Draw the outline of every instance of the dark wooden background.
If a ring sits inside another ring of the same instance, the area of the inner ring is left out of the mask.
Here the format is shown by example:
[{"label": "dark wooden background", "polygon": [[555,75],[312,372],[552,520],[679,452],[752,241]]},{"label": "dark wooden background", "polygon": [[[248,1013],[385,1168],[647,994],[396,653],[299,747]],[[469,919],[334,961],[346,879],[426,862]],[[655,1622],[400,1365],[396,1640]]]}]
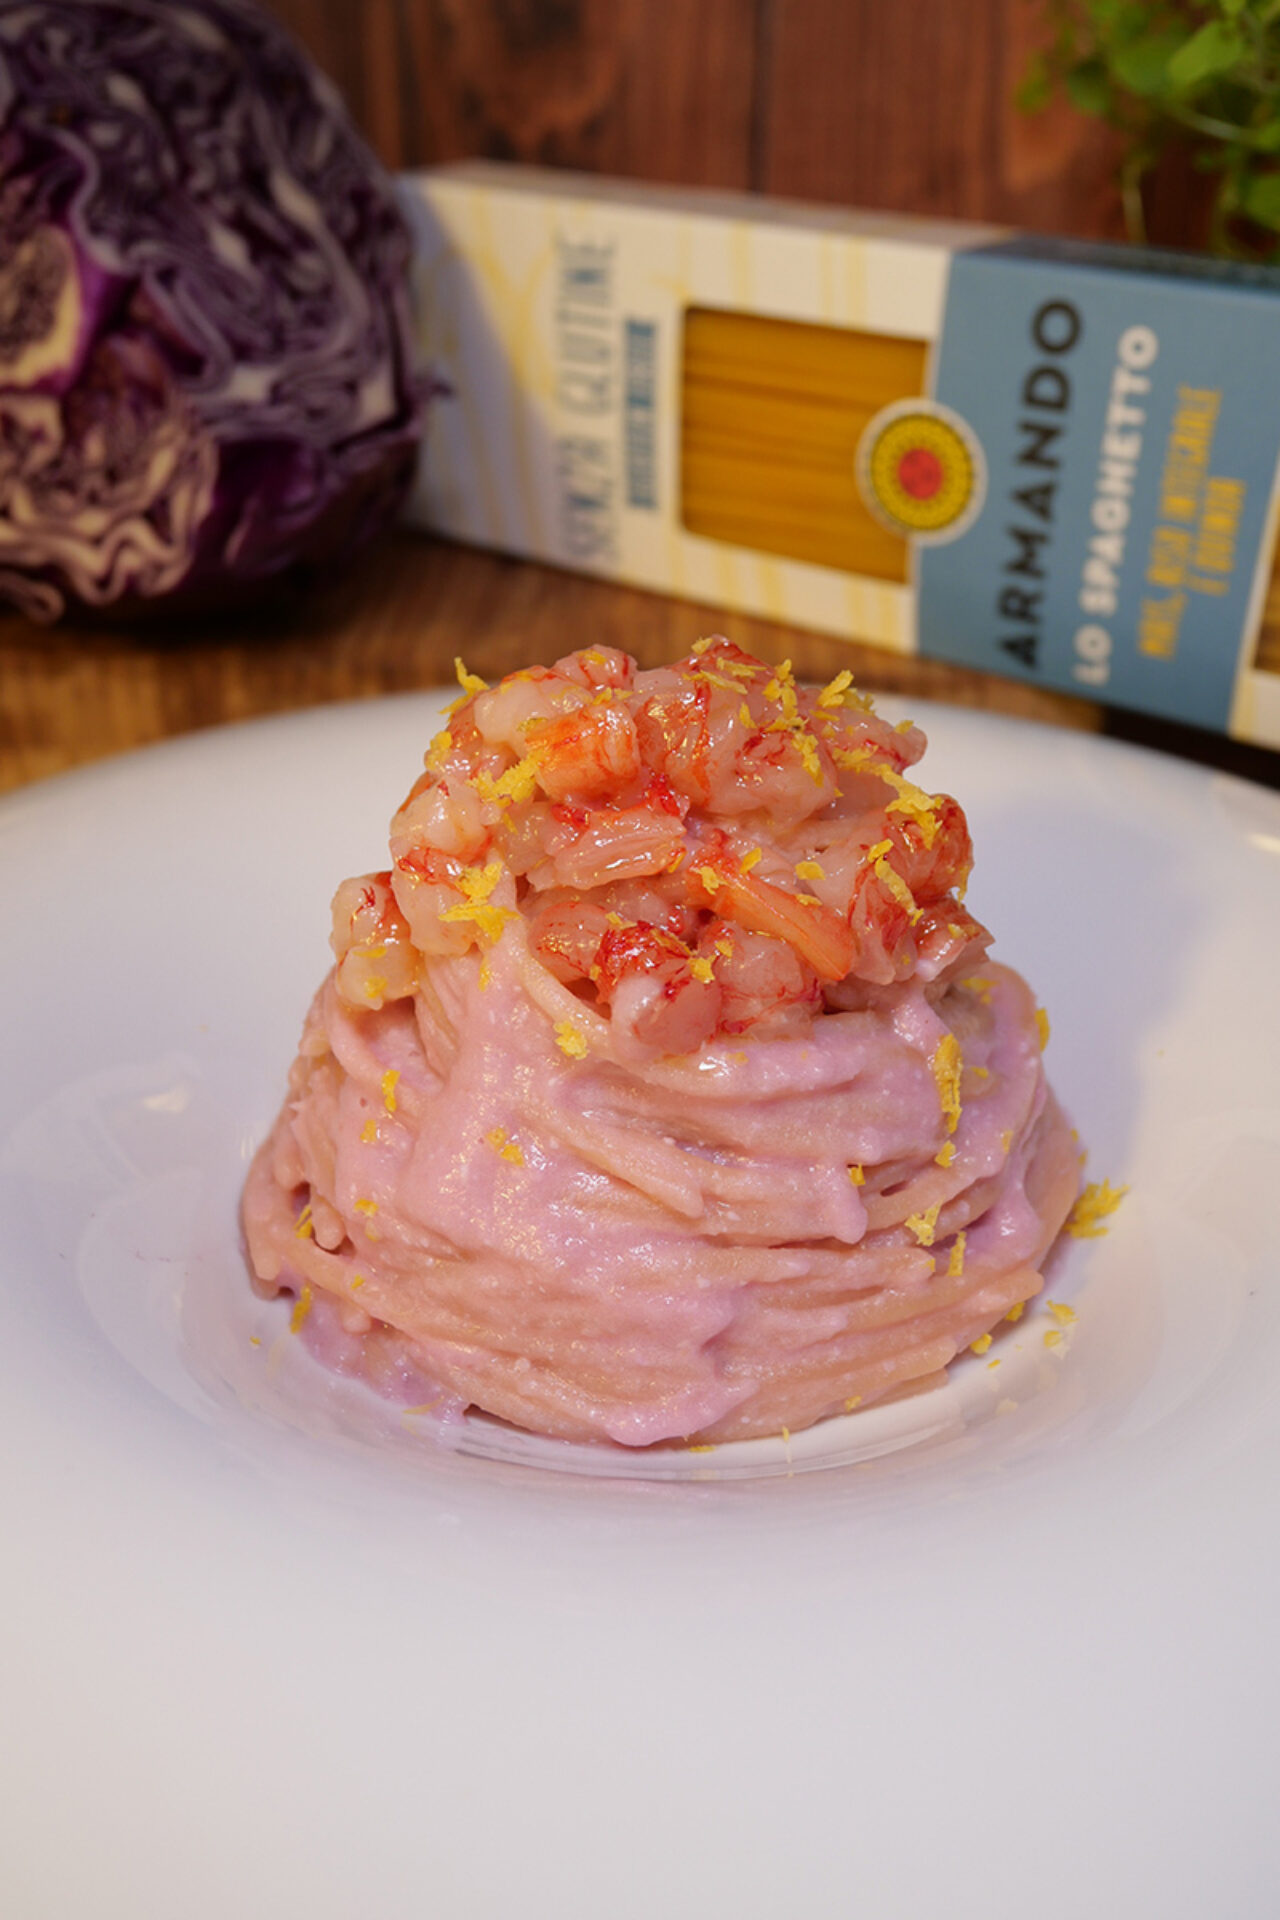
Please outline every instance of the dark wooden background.
[{"label": "dark wooden background", "polygon": [[1043,31],[1044,7],[1027,0],[271,0],[275,9],[342,86],[358,122],[384,161],[396,169],[479,155],[625,175],[647,180],[736,188],[853,205],[997,221],[1044,230],[1112,236],[1122,231],[1110,137],[1060,105],[1030,119],[1012,105],[1015,85]]},{"label": "dark wooden background", "polygon": [[[394,169],[481,155],[677,183],[759,190],[814,201],[994,221],[1043,230],[1116,238],[1123,231],[1111,136],[1060,104],[1030,119],[1012,103],[1018,79],[1045,28],[1040,0],[268,0],[340,87],[374,149]],[[865,687],[979,705],[1140,738],[1280,784],[1280,757],[955,668],[887,654],[402,533],[323,598],[202,632],[155,623],[131,633],[65,625],[48,632],[0,615],[0,789],[190,728],[327,701],[397,691],[447,678],[456,652],[487,676],[560,651],[583,631],[627,647],[648,664],[684,651],[693,633],[717,628],[767,656],[791,655],[800,672],[824,676],[848,663]],[[1153,237],[1175,244],[1194,238],[1176,178],[1154,205]]]}]

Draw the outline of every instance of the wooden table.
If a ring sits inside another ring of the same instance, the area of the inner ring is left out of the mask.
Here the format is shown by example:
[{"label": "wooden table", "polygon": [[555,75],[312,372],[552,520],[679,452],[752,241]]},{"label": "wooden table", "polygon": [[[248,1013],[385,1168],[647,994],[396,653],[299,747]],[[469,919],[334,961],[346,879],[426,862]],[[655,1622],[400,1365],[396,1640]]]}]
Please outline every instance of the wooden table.
[{"label": "wooden table", "polygon": [[1093,705],[938,663],[902,658],[874,649],[401,532],[381,543],[338,585],[287,604],[201,627],[172,620],[120,629],[69,623],[43,630],[13,615],[0,618],[0,791],[113,754],[195,729],[269,713],[451,682],[456,654],[487,678],[595,641],[623,647],[649,666],[680,656],[701,633],[721,631],[769,660],[790,657],[801,677],[826,678],[848,665],[861,688],[1000,711],[1078,728],[1122,732],[1280,785],[1280,758],[1185,730],[1103,713]]}]

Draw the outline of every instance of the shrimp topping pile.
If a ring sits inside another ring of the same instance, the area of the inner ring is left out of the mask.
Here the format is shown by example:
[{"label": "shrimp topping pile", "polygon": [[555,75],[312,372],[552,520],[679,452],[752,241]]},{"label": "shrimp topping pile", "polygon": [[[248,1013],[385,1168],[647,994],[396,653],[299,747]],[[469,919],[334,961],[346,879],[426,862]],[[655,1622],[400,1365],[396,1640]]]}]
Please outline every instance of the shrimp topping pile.
[{"label": "shrimp topping pile", "polygon": [[911,977],[942,986],[975,964],[990,938],[961,902],[973,854],[963,812],[952,798],[926,793],[908,777],[926,744],[919,729],[882,720],[842,671],[821,691],[798,686],[788,664],[770,668],[724,638],[706,639],[678,664],[641,674],[625,653],[593,646],[487,686],[457,663],[463,692],[426,756],[426,767],[391,822],[391,869],[346,882],[333,903],[338,989],[351,1007],[374,1008],[414,993],[421,961],[490,948],[517,914],[526,921],[532,954],[579,999],[610,1018],[616,1055],[632,1063],[691,1052],[711,1039],[795,1033],[826,1009],[852,1010]]}]

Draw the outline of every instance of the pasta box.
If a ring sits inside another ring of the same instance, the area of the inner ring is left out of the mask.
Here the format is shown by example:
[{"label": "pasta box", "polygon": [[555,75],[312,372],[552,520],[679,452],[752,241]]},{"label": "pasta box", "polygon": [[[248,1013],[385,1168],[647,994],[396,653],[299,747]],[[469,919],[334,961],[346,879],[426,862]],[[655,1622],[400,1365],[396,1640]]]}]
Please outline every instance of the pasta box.
[{"label": "pasta box", "polygon": [[1280,747],[1280,581],[1275,568],[1280,387],[1271,367],[1280,338],[1280,272],[1186,255],[1012,235],[1005,231],[474,162],[403,176],[402,197],[416,236],[415,301],[419,348],[442,388],[411,500],[410,517],[451,537],[907,652],[924,654]]}]

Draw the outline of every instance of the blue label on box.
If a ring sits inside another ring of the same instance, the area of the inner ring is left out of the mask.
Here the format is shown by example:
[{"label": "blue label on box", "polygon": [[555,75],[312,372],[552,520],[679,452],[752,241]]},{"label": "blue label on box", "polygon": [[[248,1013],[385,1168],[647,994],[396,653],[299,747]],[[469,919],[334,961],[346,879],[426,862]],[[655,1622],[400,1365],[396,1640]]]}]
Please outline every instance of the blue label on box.
[{"label": "blue label on box", "polygon": [[859,463],[864,493],[918,542],[919,644],[923,653],[1216,729],[1227,723],[1280,446],[1280,275],[1080,246],[1014,242],[954,258],[930,401],[897,406],[869,429]]}]

